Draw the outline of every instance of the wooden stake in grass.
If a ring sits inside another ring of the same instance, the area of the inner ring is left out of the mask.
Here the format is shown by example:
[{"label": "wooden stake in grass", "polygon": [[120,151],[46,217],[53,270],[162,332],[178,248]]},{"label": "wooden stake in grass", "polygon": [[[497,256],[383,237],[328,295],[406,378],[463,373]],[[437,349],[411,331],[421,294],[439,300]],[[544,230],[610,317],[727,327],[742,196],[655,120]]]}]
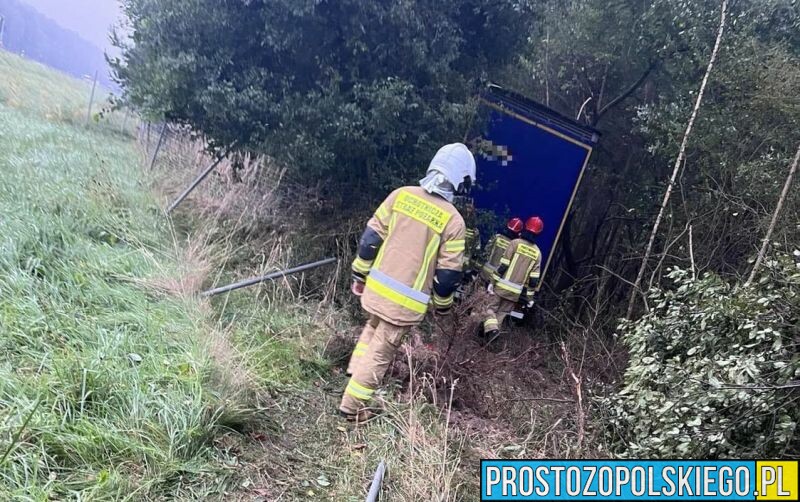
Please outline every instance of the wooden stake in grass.
[{"label": "wooden stake in grass", "polygon": [[630,295],[626,318],[631,319],[637,295],[640,291],[641,282],[644,275],[648,260],[651,254],[656,236],[667,206],[684,158],[686,148],[691,131],[703,98],[706,85],[718,53],[725,25],[727,10],[727,0],[723,0],[721,7],[721,18],[714,46],[700,88],[696,101],[686,128],[676,161],[658,214],[652,229],[647,246]]},{"label": "wooden stake in grass", "polygon": [[98,72],[96,71],[94,75],[94,78],[88,106],[87,115],[87,119],[86,121],[88,125],[91,121],[91,115],[98,77]]},{"label": "wooden stake in grass", "polygon": [[794,175],[796,172],[800,158],[800,144],[795,156],[779,198],[766,234],[763,241],[752,270],[744,286],[748,286],[752,283],[763,260],[778,218],[786,197],[789,191]]},{"label": "wooden stake in grass", "polygon": [[163,143],[167,127],[166,121],[162,127],[162,128],[154,151],[150,161],[149,170],[153,171],[152,170],[154,166],[160,149]]}]

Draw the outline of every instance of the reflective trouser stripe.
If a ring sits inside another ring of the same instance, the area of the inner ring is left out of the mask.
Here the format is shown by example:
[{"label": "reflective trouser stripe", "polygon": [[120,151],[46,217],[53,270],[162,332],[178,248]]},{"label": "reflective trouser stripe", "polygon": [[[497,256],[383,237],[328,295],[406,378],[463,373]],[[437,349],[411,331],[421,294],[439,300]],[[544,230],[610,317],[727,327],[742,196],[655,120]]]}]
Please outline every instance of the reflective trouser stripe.
[{"label": "reflective trouser stripe", "polygon": [[352,357],[359,357],[363,356],[366,352],[368,347],[368,344],[362,342],[358,342],[356,345],[352,355],[354,356]]},{"label": "reflective trouser stripe", "polygon": [[496,286],[516,294],[520,294],[522,292],[523,286],[501,278],[498,278],[496,282]]},{"label": "reflective trouser stripe", "polygon": [[364,401],[368,401],[371,397],[375,391],[358,383],[352,378],[348,382],[345,392],[356,398]]},{"label": "reflective trouser stripe", "polygon": [[451,295],[445,298],[435,294],[433,296],[433,302],[436,307],[440,308],[444,308],[448,307],[452,305],[454,300],[454,295]]},{"label": "reflective trouser stripe", "polygon": [[383,297],[416,313],[425,314],[430,299],[429,295],[423,293],[415,290],[393,279],[382,272],[373,268],[367,279],[366,287]]},{"label": "reflective trouser stripe", "polygon": [[486,319],[483,324],[483,328],[485,333],[500,329],[499,328],[499,324],[496,318],[492,317],[487,319]]}]

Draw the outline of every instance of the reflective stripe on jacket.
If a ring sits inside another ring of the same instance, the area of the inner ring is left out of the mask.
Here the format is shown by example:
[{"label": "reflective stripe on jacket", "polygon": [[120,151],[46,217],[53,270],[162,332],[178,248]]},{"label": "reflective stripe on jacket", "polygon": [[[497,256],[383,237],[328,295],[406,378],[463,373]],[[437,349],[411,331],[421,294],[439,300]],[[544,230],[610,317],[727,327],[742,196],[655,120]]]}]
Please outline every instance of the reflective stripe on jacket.
[{"label": "reflective stripe on jacket", "polygon": [[486,275],[486,279],[490,280],[497,269],[503,256],[511,241],[509,238],[502,234],[496,234],[489,242],[487,245],[487,250],[486,261],[483,267],[484,272]]},{"label": "reflective stripe on jacket", "polygon": [[528,285],[532,279],[539,280],[541,265],[541,252],[537,245],[522,239],[516,239],[511,241],[500,261],[500,269],[506,267],[502,276],[494,274],[494,286],[495,294],[507,300],[517,301],[522,293],[525,288],[529,299],[533,296],[534,288]]},{"label": "reflective stripe on jacket", "polygon": [[367,225],[374,230],[384,239],[373,263],[358,258],[354,266],[364,270],[369,265],[365,291],[360,301],[364,309],[390,323],[400,326],[416,324],[422,320],[431,302],[440,309],[452,303],[452,295],[442,298],[431,293],[435,270],[448,270],[461,271],[465,253],[465,227],[463,219],[453,205],[442,198],[428,193],[420,187],[404,187],[393,191],[378,208]]}]

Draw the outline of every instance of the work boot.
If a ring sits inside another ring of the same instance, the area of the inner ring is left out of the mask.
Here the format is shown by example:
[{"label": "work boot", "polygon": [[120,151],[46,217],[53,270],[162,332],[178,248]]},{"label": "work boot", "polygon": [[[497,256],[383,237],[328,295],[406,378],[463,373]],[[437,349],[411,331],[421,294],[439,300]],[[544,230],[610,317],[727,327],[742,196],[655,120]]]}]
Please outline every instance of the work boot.
[{"label": "work boot", "polygon": [[358,412],[354,413],[346,412],[340,409],[339,414],[343,417],[349,422],[357,424],[362,424],[367,422],[371,420],[379,415],[380,410],[376,410],[371,408],[361,408]]}]

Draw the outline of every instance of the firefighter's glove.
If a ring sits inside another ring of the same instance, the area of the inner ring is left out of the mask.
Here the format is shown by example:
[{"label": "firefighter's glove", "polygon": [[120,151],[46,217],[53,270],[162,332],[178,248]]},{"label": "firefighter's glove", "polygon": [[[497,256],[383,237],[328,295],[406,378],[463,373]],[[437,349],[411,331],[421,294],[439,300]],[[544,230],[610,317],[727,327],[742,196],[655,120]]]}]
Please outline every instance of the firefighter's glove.
[{"label": "firefighter's glove", "polygon": [[490,295],[494,295],[494,285],[491,283],[489,283],[487,287],[487,291]]},{"label": "firefighter's glove", "polygon": [[357,272],[353,272],[352,277],[353,280],[351,288],[351,292],[355,295],[360,297],[363,294],[365,285],[366,277],[362,274]]},{"label": "firefighter's glove", "polygon": [[531,309],[532,308],[534,304],[534,300],[532,299],[531,299],[527,301],[526,305],[525,305],[527,309]]}]

